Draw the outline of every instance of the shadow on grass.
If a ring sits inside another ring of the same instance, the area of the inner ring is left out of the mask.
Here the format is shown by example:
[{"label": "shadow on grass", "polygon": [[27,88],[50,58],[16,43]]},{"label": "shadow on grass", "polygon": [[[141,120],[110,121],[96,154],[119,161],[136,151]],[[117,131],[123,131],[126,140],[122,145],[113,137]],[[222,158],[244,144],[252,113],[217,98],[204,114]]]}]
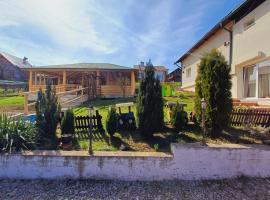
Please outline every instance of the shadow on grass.
[{"label": "shadow on grass", "polygon": [[220,134],[219,139],[223,139],[229,141],[227,142],[239,144],[240,143],[244,144],[248,144],[261,143],[262,141],[262,140],[266,139],[263,135],[259,134],[253,134],[246,130],[241,129],[239,128],[235,128],[231,127],[231,128],[226,129]]},{"label": "shadow on grass", "polygon": [[118,137],[112,136],[110,139],[110,143],[114,148],[124,151],[134,151],[134,149],[130,147],[131,146],[120,138]]}]

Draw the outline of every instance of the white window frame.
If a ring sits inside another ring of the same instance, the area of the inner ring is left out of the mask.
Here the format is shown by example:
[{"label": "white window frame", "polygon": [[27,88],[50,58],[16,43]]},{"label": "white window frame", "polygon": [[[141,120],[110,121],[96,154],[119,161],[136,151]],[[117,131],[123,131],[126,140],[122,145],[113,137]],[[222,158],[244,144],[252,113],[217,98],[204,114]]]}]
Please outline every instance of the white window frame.
[{"label": "white window frame", "polygon": [[[268,100],[266,101],[270,100],[270,98],[259,98],[259,70],[260,66],[269,66],[270,68],[270,60],[266,60],[268,61],[265,61],[258,63],[254,65],[254,69],[256,74],[256,88],[255,95],[256,93],[255,97],[246,97],[244,96],[245,86],[246,88],[245,83],[245,77],[244,70],[245,66],[242,70],[243,80],[242,82],[243,84],[242,96],[244,100]],[[247,66],[245,67],[250,67],[248,66]]]}]

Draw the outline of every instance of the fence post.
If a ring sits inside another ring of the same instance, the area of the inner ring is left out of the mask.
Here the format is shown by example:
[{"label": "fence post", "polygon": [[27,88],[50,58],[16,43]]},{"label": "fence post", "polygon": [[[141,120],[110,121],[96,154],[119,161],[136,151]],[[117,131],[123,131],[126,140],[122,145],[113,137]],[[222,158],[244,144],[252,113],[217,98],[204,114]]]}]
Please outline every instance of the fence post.
[{"label": "fence post", "polygon": [[29,113],[28,108],[28,94],[24,93],[24,114],[27,115]]},{"label": "fence post", "polygon": [[103,131],[102,118],[102,116],[100,115],[98,110],[96,110],[96,117],[98,130],[101,131],[99,132]]}]

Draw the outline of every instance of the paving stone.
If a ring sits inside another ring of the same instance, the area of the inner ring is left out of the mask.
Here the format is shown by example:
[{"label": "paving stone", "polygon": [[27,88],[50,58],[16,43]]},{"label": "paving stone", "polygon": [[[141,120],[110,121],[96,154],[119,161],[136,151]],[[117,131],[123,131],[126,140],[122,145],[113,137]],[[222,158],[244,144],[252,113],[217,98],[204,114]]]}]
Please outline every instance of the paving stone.
[{"label": "paving stone", "polygon": [[243,199],[270,199],[270,178],[266,179],[250,178],[238,178],[240,179],[235,179],[200,181],[170,181],[148,182],[137,182],[115,181],[80,180],[14,180],[10,179],[0,180],[0,199],[15,199],[19,200],[26,199],[46,199],[50,200],[55,199],[61,200],[68,199],[132,199],[136,200],[145,199],[158,199],[162,200],[167,199],[216,199],[220,200]]}]

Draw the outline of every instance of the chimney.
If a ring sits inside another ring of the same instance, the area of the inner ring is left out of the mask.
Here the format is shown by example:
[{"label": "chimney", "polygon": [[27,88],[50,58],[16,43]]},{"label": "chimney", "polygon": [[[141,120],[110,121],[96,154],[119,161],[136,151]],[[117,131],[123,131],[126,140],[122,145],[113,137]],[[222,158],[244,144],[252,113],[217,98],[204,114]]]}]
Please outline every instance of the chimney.
[{"label": "chimney", "polygon": [[23,59],[23,64],[28,64],[28,59],[29,58],[25,57]]}]

